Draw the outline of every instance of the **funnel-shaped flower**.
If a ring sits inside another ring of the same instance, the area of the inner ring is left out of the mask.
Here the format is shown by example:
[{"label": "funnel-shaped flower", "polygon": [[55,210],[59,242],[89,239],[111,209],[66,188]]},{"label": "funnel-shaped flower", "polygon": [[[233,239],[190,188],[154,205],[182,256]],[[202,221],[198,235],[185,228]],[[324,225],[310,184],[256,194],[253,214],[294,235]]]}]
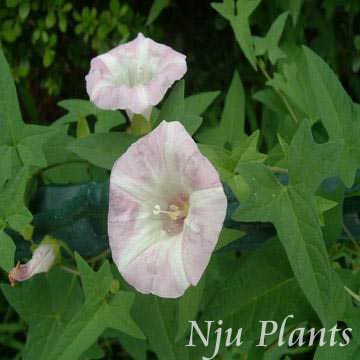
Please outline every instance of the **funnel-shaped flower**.
[{"label": "funnel-shaped flower", "polygon": [[173,298],[181,296],[190,285],[197,285],[209,261],[212,252],[217,242],[226,212],[227,202],[218,174],[211,164],[199,151],[197,145],[179,122],[168,123],[163,121],[156,129],[133,144],[128,150],[115,164],[112,170],[110,181],[110,204],[108,224],[108,230],[113,259],[125,280],[142,293],[152,293],[162,297]]},{"label": "funnel-shaped flower", "polygon": [[49,271],[53,265],[56,259],[57,254],[56,250],[54,246],[50,244],[43,244],[34,250],[33,255],[30,261],[25,264],[17,264],[10,272],[8,276],[11,284],[13,286],[18,282],[24,281],[32,277],[37,274]]},{"label": "funnel-shaped flower", "polygon": [[169,87],[177,80],[181,79],[187,70],[185,56],[167,46],[146,38],[140,33],[135,40],[115,48],[104,54],[98,56],[92,59],[90,71],[86,77],[87,87],[87,91],[92,102],[100,108],[112,110],[119,109],[127,110],[130,114],[141,114],[148,118],[152,107],[156,105],[161,101]]}]

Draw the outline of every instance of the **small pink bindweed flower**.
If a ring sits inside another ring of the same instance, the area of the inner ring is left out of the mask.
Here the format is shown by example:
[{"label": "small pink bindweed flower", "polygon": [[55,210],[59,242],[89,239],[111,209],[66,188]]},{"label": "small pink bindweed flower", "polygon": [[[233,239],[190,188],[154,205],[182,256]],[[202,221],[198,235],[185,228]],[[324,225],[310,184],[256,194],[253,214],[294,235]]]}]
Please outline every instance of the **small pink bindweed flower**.
[{"label": "small pink bindweed flower", "polygon": [[53,265],[56,259],[57,252],[54,246],[50,244],[42,244],[34,250],[33,255],[30,261],[25,264],[18,263],[9,273],[8,277],[12,287],[18,282],[21,282],[27,280],[37,274],[45,272],[48,272]]},{"label": "small pink bindweed flower", "polygon": [[113,167],[110,180],[110,203],[108,223],[108,231],[113,259],[124,279],[142,293],[151,293],[167,298],[175,298],[181,296],[190,285],[197,285],[209,261],[221,231],[227,207],[227,200],[217,172],[210,163],[200,152],[195,142],[179,122],[168,122],[163,121],[156,129],[133,144],[124,155],[120,157]]},{"label": "small pink bindweed flower", "polygon": [[168,46],[155,42],[139,33],[136,39],[113,49],[106,53],[98,56],[91,60],[90,72],[86,77],[87,89],[90,99],[99,108],[111,110],[121,109],[126,110],[131,119],[133,114],[141,114],[149,120],[152,107],[156,105],[161,101],[169,87],[177,80],[181,79],[187,70],[186,57]]}]

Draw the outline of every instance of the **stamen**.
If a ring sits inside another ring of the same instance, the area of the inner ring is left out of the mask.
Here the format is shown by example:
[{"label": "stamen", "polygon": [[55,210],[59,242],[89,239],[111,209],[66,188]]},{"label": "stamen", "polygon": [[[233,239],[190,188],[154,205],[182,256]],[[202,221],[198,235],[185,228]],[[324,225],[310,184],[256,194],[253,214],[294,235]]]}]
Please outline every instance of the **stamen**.
[{"label": "stamen", "polygon": [[170,214],[174,213],[171,211],[167,211],[161,210],[160,204],[159,206],[157,203],[154,207],[153,212],[154,215],[159,215],[161,213]]},{"label": "stamen", "polygon": [[178,220],[186,217],[186,213],[183,211],[176,205],[171,204],[169,207],[170,211],[161,210],[161,209],[160,205],[156,204],[154,207],[153,212],[153,214],[157,216],[158,215],[161,213],[166,214],[173,220]]}]

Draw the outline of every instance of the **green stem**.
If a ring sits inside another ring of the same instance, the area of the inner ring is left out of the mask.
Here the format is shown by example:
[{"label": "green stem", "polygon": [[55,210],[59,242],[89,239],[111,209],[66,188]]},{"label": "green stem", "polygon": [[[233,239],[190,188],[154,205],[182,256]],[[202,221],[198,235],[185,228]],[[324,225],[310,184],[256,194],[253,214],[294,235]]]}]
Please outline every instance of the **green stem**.
[{"label": "green stem", "polygon": [[60,265],[60,268],[64,271],[77,276],[80,276],[80,272],[79,272],[76,270],[63,265]]},{"label": "green stem", "polygon": [[2,323],[4,324],[0,324],[0,333],[4,332],[9,333],[16,333],[24,331],[26,328],[25,324],[19,323]]},{"label": "green stem", "polygon": [[24,346],[24,344],[20,341],[15,338],[12,338],[8,336],[0,336],[0,343],[9,348],[20,351],[23,350]]},{"label": "green stem", "polygon": [[75,259],[75,257],[72,250],[71,249],[64,241],[59,241],[60,245],[71,258]]},{"label": "green stem", "polygon": [[345,286],[344,285],[345,290],[358,302],[360,303],[360,296],[347,287]]},{"label": "green stem", "polygon": [[[293,119],[295,123],[299,123],[299,121],[295,113],[291,107],[286,97],[281,90],[275,87],[274,88],[274,89],[279,96],[283,102],[289,113]],[[272,80],[271,76],[269,74],[266,69],[264,61],[262,59],[258,59],[258,64],[261,71],[265,77],[268,81]]]},{"label": "green stem", "polygon": [[269,166],[269,169],[274,173],[283,173],[288,174],[288,169],[283,168],[274,166]]},{"label": "green stem", "polygon": [[344,231],[348,237],[355,247],[358,253],[358,256],[360,253],[360,247],[356,240],[353,236],[350,231],[344,223],[343,224],[342,226]]},{"label": "green stem", "polygon": [[107,248],[106,250],[95,256],[89,259],[88,260],[89,264],[90,263],[93,267],[97,261],[103,259],[101,258],[106,258],[107,256],[110,252],[109,248],[108,250]]}]

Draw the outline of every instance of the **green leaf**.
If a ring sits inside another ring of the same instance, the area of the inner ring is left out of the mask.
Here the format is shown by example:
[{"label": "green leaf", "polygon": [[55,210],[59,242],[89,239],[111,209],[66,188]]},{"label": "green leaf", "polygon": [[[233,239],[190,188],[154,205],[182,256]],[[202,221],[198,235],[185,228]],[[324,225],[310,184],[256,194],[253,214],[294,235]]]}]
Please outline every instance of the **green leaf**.
[{"label": "green leaf", "polygon": [[118,111],[108,110],[104,110],[97,108],[94,104],[87,100],[77,99],[69,99],[67,100],[59,101],[58,105],[67,110],[69,113],[59,119],[53,124],[60,125],[64,124],[75,123],[79,121],[80,119],[85,118],[91,115],[95,116],[97,120],[95,124],[95,133],[109,132],[113,128],[120,125],[126,123],[125,117]]},{"label": "green leaf", "polygon": [[165,8],[170,5],[170,0],[154,0],[152,5],[145,25],[148,26],[152,24],[158,17]]},{"label": "green leaf", "polygon": [[45,68],[48,68],[53,62],[55,58],[56,53],[55,50],[48,48],[45,51],[43,58],[43,64]]},{"label": "green leaf", "polygon": [[96,343],[95,343],[83,353],[79,359],[80,360],[87,360],[102,359],[105,357],[105,353],[103,349]]},{"label": "green leaf", "polygon": [[337,359],[346,360],[353,360],[358,358],[360,354],[360,346],[354,339],[346,346],[340,346],[339,343],[344,343],[342,337],[337,334],[334,340],[338,343],[334,346],[330,346],[330,339],[326,339],[326,344],[322,346],[318,346],[314,355],[314,360],[339,360]]},{"label": "green leaf", "polygon": [[185,84],[184,80],[180,80],[174,87],[166,99],[161,108],[161,110],[157,119],[157,123],[154,125],[158,125],[162,120],[169,121],[178,121],[184,115],[185,111],[185,102],[184,98],[185,88]]},{"label": "green leaf", "polygon": [[339,238],[341,233],[343,229],[343,216],[344,194],[344,186],[339,177],[335,179],[329,179],[328,183],[332,186],[326,186],[326,182],[323,187],[322,185],[317,194],[323,199],[328,199],[337,204],[336,206],[325,212],[322,216],[324,223],[322,230],[324,238],[327,248],[331,248]]},{"label": "green leaf", "polygon": [[219,126],[202,131],[198,136],[201,142],[222,146],[227,145],[234,148],[246,136],[244,131],[245,113],[245,96],[243,86],[237,71],[235,71],[226,97],[221,119]]},{"label": "green leaf", "polygon": [[21,0],[6,0],[6,5],[11,8],[14,7],[15,7],[19,4]]},{"label": "green leaf", "polygon": [[253,134],[242,141],[233,151],[230,159],[233,164],[235,164],[235,170],[236,172],[241,164],[247,162],[254,161],[262,163],[266,160],[267,156],[263,154],[258,151],[258,145],[260,133],[259,129],[253,133]]},{"label": "green leaf", "polygon": [[0,81],[0,159],[0,163],[4,170],[0,177],[0,183],[5,181],[11,177],[24,165],[31,167],[44,167],[47,165],[43,150],[43,145],[58,132],[56,129],[37,125],[27,125],[23,123],[18,105],[15,87],[10,72],[8,65],[2,51],[0,51],[0,70],[2,75]]},{"label": "green leaf", "polygon": [[177,328],[176,325],[177,301],[172,299],[162,299],[152,295],[144,295],[137,293],[132,314],[133,314],[134,319],[146,335],[152,349],[156,354],[159,360],[189,360],[188,349],[183,342],[175,342],[175,337]]},{"label": "green leaf", "polygon": [[95,132],[97,133],[108,132],[113,128],[115,127],[126,123],[126,120],[122,113],[118,111],[108,111],[100,110],[98,109],[95,115],[97,117],[97,121],[95,125]]},{"label": "green leaf", "polygon": [[78,119],[76,130],[76,137],[77,139],[84,138],[90,135],[91,132],[86,118],[81,117],[81,118]]},{"label": "green leaf", "polygon": [[63,100],[57,103],[59,104],[57,105],[67,110],[71,113],[75,113],[76,115],[83,116],[94,114],[97,110],[96,106],[91,102],[87,100],[79,99],[66,99],[68,100]]},{"label": "green leaf", "polygon": [[194,287],[190,287],[183,296],[179,299],[178,318],[178,327],[175,341],[179,341],[186,333],[188,329],[189,321],[196,319],[205,283],[205,278],[203,277],[198,284]]},{"label": "green leaf", "polygon": [[0,186],[3,186],[6,181],[7,180],[11,178],[13,173],[14,173],[16,168],[20,168],[21,166],[20,160],[17,156],[15,148],[11,146],[5,145],[1,146],[0,147]]},{"label": "green leaf", "polygon": [[229,151],[223,148],[218,146],[210,145],[198,144],[199,149],[204,156],[206,156],[219,173],[221,180],[226,182],[233,177],[235,169],[235,164],[232,163],[230,159],[231,155],[231,151]]},{"label": "green leaf", "polygon": [[182,115],[181,121],[180,121],[190,135],[193,135],[198,129],[201,126],[202,122],[202,117],[195,115],[184,115],[183,117]]},{"label": "green leaf", "polygon": [[206,320],[224,320],[224,328],[229,326],[234,329],[243,328],[243,340],[258,339],[260,327],[260,320],[269,319],[280,322],[290,314],[294,314],[296,323],[313,318],[313,312],[303,296],[279,242],[277,238],[272,238],[244,261],[237,261],[237,264],[233,264],[231,274],[222,281],[208,302],[208,306],[201,319]]},{"label": "green leaf", "polygon": [[67,135],[67,129],[62,129],[57,135],[57,136],[43,146],[48,165],[51,166],[73,160],[78,159],[76,156],[66,149],[69,144],[76,140],[75,138]]},{"label": "green leaf", "polygon": [[109,291],[111,287],[113,278],[110,269],[108,262],[105,262],[98,272],[94,272],[82,257],[77,254],[75,254],[77,264],[79,271],[81,275],[81,280],[84,294],[86,300],[90,302],[96,299],[102,299]]},{"label": "green leaf", "polygon": [[198,115],[185,112],[185,100],[184,96],[185,90],[185,82],[181,79],[175,86],[165,101],[163,105],[159,114],[153,124],[153,128],[160,124],[164,120],[168,122],[175,121],[179,121],[186,129],[190,135],[194,134],[200,126],[202,122],[202,118]]},{"label": "green leaf", "polygon": [[303,1],[304,0],[289,0],[289,7],[293,22],[293,25],[296,25],[299,17]]},{"label": "green leaf", "polygon": [[310,120],[311,124],[315,123],[319,118],[317,103],[314,101],[315,97],[314,90],[309,85],[311,82],[307,64],[305,57],[302,51],[298,50],[291,54],[291,55],[294,60],[289,63],[284,63],[281,69],[281,73],[275,73],[273,78],[266,83],[276,89],[282,91],[289,100],[291,106],[298,117],[299,118],[306,118]]},{"label": "green leaf", "polygon": [[24,197],[25,191],[29,177],[28,169],[24,167],[18,172],[16,176],[9,181],[0,191],[0,228],[7,226],[9,226],[15,230],[20,232],[30,223],[32,216],[24,203]]},{"label": "green leaf", "polygon": [[238,141],[242,139],[244,134],[245,112],[245,95],[243,86],[240,78],[237,72],[235,71],[227,94],[223,111],[221,119],[221,132],[226,134],[226,141],[230,142],[233,146],[238,143]]},{"label": "green leaf", "polygon": [[306,184],[301,183],[286,187],[280,184],[271,172],[263,165],[256,163],[246,163],[241,165],[238,173],[245,179],[251,190],[249,198],[238,208],[233,216],[235,220],[248,222],[253,221],[270,222],[274,224],[281,242],[285,250],[293,271],[302,290],[325,326],[330,325],[340,319],[343,314],[346,303],[345,293],[338,277],[331,268],[328,258],[318,219],[318,212],[314,195]]},{"label": "green leaf", "polygon": [[339,171],[341,177],[347,187],[351,187],[354,182],[356,172],[360,165],[360,138],[358,135],[360,132],[360,112],[356,110],[355,106],[335,75],[327,64],[309,48],[303,47],[303,49],[309,69],[309,75],[314,93],[314,98],[317,104],[320,117],[329,135],[330,140],[343,140],[345,144],[340,156]]},{"label": "green leaf", "polygon": [[200,150],[210,161],[219,172],[222,180],[227,182],[237,173],[240,165],[247,162],[252,161],[260,162],[261,163],[265,161],[267,157],[265,154],[259,153],[257,147],[260,131],[255,131],[252,135],[246,138],[244,137],[242,142],[232,151],[226,150],[218,146],[200,144],[199,146]]},{"label": "green leaf", "polygon": [[55,13],[52,11],[48,12],[48,13],[46,17],[45,22],[47,28],[51,28],[55,25],[56,19]]},{"label": "green leaf", "polygon": [[316,196],[315,198],[317,210],[318,210],[318,216],[320,225],[323,226],[325,225],[324,214],[326,212],[329,210],[334,208],[337,204],[337,203],[333,201],[322,197]]},{"label": "green leaf", "polygon": [[[74,184],[94,180],[101,180],[94,177],[94,173],[95,167],[79,157],[66,148],[76,139],[68,135],[67,134],[67,130],[64,126],[59,132],[58,135],[49,142],[44,145],[44,151],[49,168],[41,172],[42,179],[45,183],[56,184]],[[105,169],[101,169],[105,172]]]},{"label": "green leaf", "polygon": [[276,113],[279,117],[279,118],[283,118],[287,114],[287,110],[280,98],[273,89],[269,88],[265,89],[263,89],[257,92],[252,95],[252,98],[260,102],[266,106],[269,109]]},{"label": "green leaf", "polygon": [[0,268],[4,269],[7,273],[8,272],[13,268],[14,264],[14,260],[16,247],[13,241],[7,234],[2,231],[0,233]]},{"label": "green leaf", "polygon": [[15,310],[29,326],[26,345],[24,349],[23,357],[30,360],[50,359],[48,355],[56,342],[56,337],[60,335],[65,326],[81,307],[82,297],[79,285],[75,277],[55,269],[50,272],[46,278],[44,275],[37,276],[18,287],[12,288],[8,285],[1,285],[1,289],[7,300]]},{"label": "green leaf", "polygon": [[126,352],[128,354],[133,358],[136,360],[147,360],[147,356],[148,344],[146,341],[137,339],[121,333],[120,332],[117,336],[121,344],[121,345]]},{"label": "green leaf", "polygon": [[254,44],[252,36],[249,22],[249,18],[256,8],[260,4],[261,0],[238,0],[236,4],[236,16],[235,13],[235,6],[233,0],[224,0],[223,3],[211,3],[212,7],[217,11],[230,22],[231,25],[235,34],[236,39],[245,55],[255,70],[256,70],[256,58],[254,50]]},{"label": "green leaf", "polygon": [[337,141],[320,144],[316,144],[313,139],[309,122],[305,120],[300,125],[290,145],[288,157],[289,165],[290,185],[305,184],[312,192],[316,191],[323,180],[336,174],[337,164],[343,143],[342,141]]},{"label": "green leaf", "polygon": [[27,17],[30,11],[30,3],[28,1],[23,1],[19,7],[19,16],[23,21]]},{"label": "green leaf", "polygon": [[62,33],[65,33],[67,28],[67,19],[66,14],[62,13],[60,13],[59,16],[59,28]]},{"label": "green leaf", "polygon": [[136,139],[136,138],[126,133],[114,132],[108,133],[95,133],[88,136],[86,138],[78,139],[68,145],[68,149],[77,155],[93,164],[103,168],[111,170],[111,169],[115,162],[128,148]]},{"label": "green leaf", "polygon": [[219,236],[219,238],[218,242],[214,251],[216,251],[224,247],[234,241],[239,239],[246,234],[244,232],[236,229],[232,229],[223,227],[223,228]]},{"label": "green leaf", "polygon": [[271,26],[268,32],[265,37],[254,37],[255,49],[255,53],[257,56],[261,55],[265,55],[267,52],[270,62],[274,65],[278,60],[286,57],[285,53],[279,48],[279,42],[285,26],[286,21],[288,16],[288,12],[285,12],[279,15]]},{"label": "green leaf", "polygon": [[14,135],[20,130],[23,125],[22,119],[17,99],[16,91],[13,79],[12,79],[10,70],[2,50],[0,50],[0,68],[2,76],[0,78],[0,144],[12,144],[15,142]]},{"label": "green leaf", "polygon": [[44,276],[37,277],[20,287],[15,288],[5,285],[1,286],[2,291],[9,302],[28,324],[30,328],[24,353],[24,358],[40,360],[68,360],[76,359],[92,345],[106,328],[112,328],[142,339],[142,333],[132,320],[129,313],[134,298],[133,294],[122,291],[113,296],[109,295],[112,279],[109,263],[105,262],[98,272],[94,272],[78,255],[77,260],[84,289],[84,301],[80,292],[80,288],[76,278],[56,269],[45,278]]},{"label": "green leaf", "polygon": [[47,163],[43,147],[53,137],[58,134],[57,128],[35,125],[25,125],[19,133],[18,138],[17,149],[21,160],[24,165],[30,166],[34,166],[42,168],[47,166]]},{"label": "green leaf", "polygon": [[185,113],[188,114],[198,115],[202,115],[206,110],[220,94],[220,91],[211,91],[207,92],[204,92],[196,94],[190,96],[185,99]]}]

